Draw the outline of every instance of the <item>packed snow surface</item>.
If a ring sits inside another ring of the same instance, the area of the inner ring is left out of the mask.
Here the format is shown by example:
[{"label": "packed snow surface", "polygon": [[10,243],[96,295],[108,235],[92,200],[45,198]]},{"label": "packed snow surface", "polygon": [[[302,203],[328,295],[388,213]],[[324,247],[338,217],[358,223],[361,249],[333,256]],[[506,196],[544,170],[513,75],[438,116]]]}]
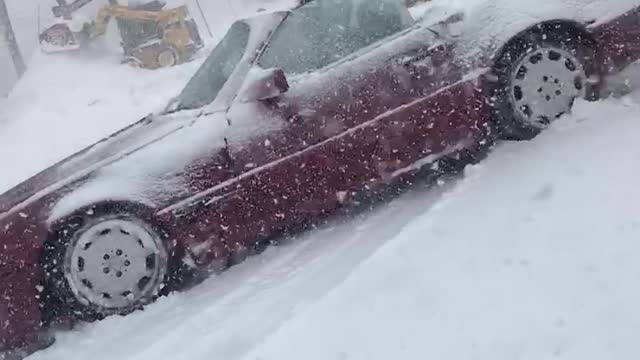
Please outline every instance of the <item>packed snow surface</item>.
[{"label": "packed snow surface", "polygon": [[375,211],[332,225],[270,250],[186,292],[173,295],[127,317],[115,317],[58,335],[58,342],[49,349],[33,355],[32,359],[157,359],[166,356],[177,359],[387,359],[391,358],[504,359],[598,359],[631,358],[640,354],[640,348],[635,335],[640,323],[636,308],[640,295],[634,285],[640,275],[637,257],[640,228],[640,200],[637,135],[640,129],[636,114],[640,111],[640,95],[621,99],[577,104],[577,109],[531,142],[500,144],[483,164],[467,168],[464,178],[434,189],[418,188]]},{"label": "packed snow surface", "polygon": [[[432,188],[417,186],[404,195],[369,212],[336,221],[250,259],[188,291],[171,295],[128,317],[114,317],[58,334],[55,345],[30,357],[34,359],[120,359],[153,360],[169,358],[191,360],[386,359],[634,359],[640,355],[637,331],[640,327],[637,254],[640,235],[640,170],[640,149],[638,145],[640,94],[634,93],[623,98],[592,103],[578,102],[574,113],[564,117],[531,142],[502,143],[479,165],[468,167],[463,177]],[[179,91],[200,61],[156,73],[130,69],[94,53],[80,56],[33,57],[31,69],[0,110],[0,152],[3,167],[0,190],[6,190],[51,163],[154,110]]]}]

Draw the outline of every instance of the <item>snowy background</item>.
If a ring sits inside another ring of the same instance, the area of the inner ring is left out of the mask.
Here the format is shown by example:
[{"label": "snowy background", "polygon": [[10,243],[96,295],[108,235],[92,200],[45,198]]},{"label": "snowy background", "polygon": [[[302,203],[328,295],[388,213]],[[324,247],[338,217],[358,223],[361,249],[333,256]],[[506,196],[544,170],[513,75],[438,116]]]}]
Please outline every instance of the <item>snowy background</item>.
[{"label": "snowy background", "polygon": [[[11,19],[15,34],[22,52],[28,64],[32,65],[30,60],[38,51],[38,33],[48,27],[53,19],[51,7],[56,5],[56,0],[5,0]],[[279,7],[292,1],[282,0],[200,0],[200,4],[214,36],[217,40],[223,36],[227,28],[235,18],[244,17],[263,7],[268,8],[275,5]],[[5,95],[15,83],[16,75],[6,46],[0,40],[0,96]],[[196,0],[166,0],[168,8],[174,6],[185,4],[189,7],[191,14],[199,25],[203,36],[207,35],[205,23],[197,7]],[[94,0],[94,2],[81,9],[77,14],[78,16],[94,17],[100,7],[108,3],[107,0]],[[112,39],[107,41],[112,46],[114,51],[118,51],[116,36],[112,34]],[[126,1],[120,1],[123,5]]]},{"label": "snowy background", "polygon": [[[592,103],[578,102],[573,114],[562,119],[533,141],[499,144],[486,161],[467,169],[463,178],[444,182],[434,189],[420,186],[372,212],[336,221],[282,246],[273,248],[189,291],[173,295],[127,317],[114,317],[60,334],[53,347],[33,355],[31,359],[109,359],[262,360],[483,359],[505,360],[574,359],[578,360],[635,359],[640,355],[639,329],[640,229],[640,149],[638,145],[640,92],[621,98]],[[154,73],[119,65],[109,37],[91,51],[76,55],[43,56],[35,48],[34,1],[9,0],[17,32],[29,64],[29,71],[0,108],[0,155],[3,167],[0,191],[4,191],[48,165],[160,107],[181,88],[202,60]],[[252,11],[250,2],[234,9],[205,0],[217,35],[239,14]],[[634,84],[640,77],[635,68],[623,75]]]}]

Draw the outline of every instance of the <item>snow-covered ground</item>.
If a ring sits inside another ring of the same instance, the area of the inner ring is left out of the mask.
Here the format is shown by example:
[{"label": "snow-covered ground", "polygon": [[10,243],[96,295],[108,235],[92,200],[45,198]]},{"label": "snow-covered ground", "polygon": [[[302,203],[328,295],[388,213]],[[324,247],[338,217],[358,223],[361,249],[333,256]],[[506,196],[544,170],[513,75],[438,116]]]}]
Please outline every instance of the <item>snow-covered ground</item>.
[{"label": "snow-covered ground", "polygon": [[482,164],[468,168],[463,179],[434,190],[418,188],[371,213],[311,233],[282,246],[274,248],[189,291],[165,298],[141,312],[122,318],[114,317],[58,336],[58,342],[49,349],[33,355],[32,359],[158,359],[167,357],[192,360],[217,358],[230,359],[415,359],[436,358],[459,359],[630,359],[640,354],[636,337],[640,316],[636,310],[640,295],[635,285],[640,277],[637,240],[640,236],[640,171],[640,148],[638,144],[640,95],[616,100],[578,104],[576,111],[531,142],[501,144]]},{"label": "snow-covered ground", "polygon": [[[635,285],[640,276],[637,259],[640,230],[639,148],[637,144],[639,103],[637,97],[594,104],[580,103],[574,115],[565,119],[531,143],[503,144],[483,164],[468,169],[465,179],[444,194],[431,209],[411,219],[399,232],[379,246],[374,254],[354,267],[349,276],[315,302],[296,309],[294,315],[276,332],[250,350],[245,359],[506,359],[611,359],[634,358],[640,354],[640,345],[634,335],[640,327],[640,316],[636,310],[640,295]],[[423,194],[425,201],[433,200]]]},{"label": "snow-covered ground", "polygon": [[[640,355],[636,334],[640,326],[638,279],[640,275],[638,261],[640,231],[639,144],[640,92],[621,98],[592,103],[579,102],[573,114],[562,119],[532,142],[501,143],[483,163],[466,169],[464,178],[431,189],[420,186],[371,212],[339,220],[281,246],[273,248],[188,291],[163,298],[145,310],[126,317],[114,317],[60,334],[53,347],[32,355],[30,359],[183,359],[187,360],[392,359],[632,359]],[[52,57],[34,53],[29,72],[0,109],[0,155],[3,167],[0,191],[4,191],[53,162],[161,106],[178,91],[200,61],[160,72],[148,72],[117,65],[117,55],[92,52],[80,56],[64,55]],[[631,80],[640,81],[639,75],[628,73]]]}]

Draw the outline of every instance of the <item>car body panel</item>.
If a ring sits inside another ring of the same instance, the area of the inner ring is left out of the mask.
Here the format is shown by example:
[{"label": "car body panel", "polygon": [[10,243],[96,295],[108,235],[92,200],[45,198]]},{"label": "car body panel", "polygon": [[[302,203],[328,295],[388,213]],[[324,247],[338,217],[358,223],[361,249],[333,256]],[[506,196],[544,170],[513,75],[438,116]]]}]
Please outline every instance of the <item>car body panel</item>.
[{"label": "car body panel", "polygon": [[640,19],[640,8],[636,8],[627,12],[621,16],[607,23],[601,23],[592,29],[593,35],[596,42],[599,46],[598,50],[601,57],[602,74],[612,74],[620,71],[626,66],[640,58],[640,27],[637,26]]},{"label": "car body panel", "polygon": [[[537,0],[534,6],[527,2],[507,0],[469,0],[464,2],[464,8],[457,8],[442,1],[436,2],[437,6],[432,16],[427,15],[421,21],[427,24],[432,24],[439,21],[444,17],[458,11],[464,14],[465,20],[456,25],[455,30],[459,39],[456,49],[456,57],[467,57],[471,63],[471,67],[488,67],[501,50],[503,45],[517,34],[531,27],[544,22],[559,20],[580,24],[591,31],[597,33],[603,30],[608,25],[627,15],[631,16],[626,18],[632,21],[633,13],[640,4],[637,0]],[[629,37],[624,37],[623,42],[634,41]],[[629,23],[630,27],[635,28],[634,23]]]},{"label": "car body panel", "polygon": [[[490,113],[484,100],[472,81],[462,81],[449,87],[438,96],[417,100],[409,106],[392,110],[326,140],[247,172],[230,182],[223,183],[198,197],[192,208],[186,212],[175,210],[179,221],[171,227],[172,236],[189,240],[188,249],[207,249],[203,251],[190,251],[197,265],[205,268],[215,260],[227,256],[236,249],[250,248],[256,239],[266,238],[285,229],[328,214],[344,205],[365,188],[374,189],[418,169],[420,159],[424,159],[425,144],[429,144],[432,139],[447,133],[452,126],[460,131],[461,140],[450,144],[434,143],[427,153],[433,157],[431,162],[477,143],[483,137],[484,129],[481,124],[487,121]],[[391,172],[380,168],[380,164],[402,164]],[[416,146],[408,147],[401,142],[409,142]]]},{"label": "car body panel", "polygon": [[201,109],[155,114],[53,166],[0,197],[0,347],[18,347],[34,341],[40,328],[41,312],[39,294],[42,271],[39,265],[43,244],[57,223],[68,215],[104,201],[125,201],[145,205],[155,211],[153,221],[163,227],[188,264],[206,273],[212,266],[286,229],[329,214],[355,200],[358,193],[394,183],[441,158],[475,146],[486,138],[492,111],[487,98],[491,62],[506,41],[531,26],[548,20],[565,19],[584,25],[596,40],[603,74],[613,73],[640,57],[639,1],[623,0],[546,0],[531,10],[510,0],[476,0],[479,4],[468,11],[464,20],[441,23],[447,17],[427,18],[412,27],[312,73],[289,77],[290,91],[268,101],[241,101],[235,98],[251,72],[258,55],[285,14],[267,15],[251,22],[251,39],[242,60],[214,102]]}]

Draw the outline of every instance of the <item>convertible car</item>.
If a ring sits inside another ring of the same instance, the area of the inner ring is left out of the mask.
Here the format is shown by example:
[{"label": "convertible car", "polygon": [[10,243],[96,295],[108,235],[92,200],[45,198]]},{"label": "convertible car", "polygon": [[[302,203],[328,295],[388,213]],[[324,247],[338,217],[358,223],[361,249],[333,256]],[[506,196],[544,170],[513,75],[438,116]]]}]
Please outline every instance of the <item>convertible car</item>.
[{"label": "convertible car", "polygon": [[332,214],[369,193],[391,186],[449,159],[473,159],[481,154],[495,138],[530,139],[564,114],[569,113],[576,99],[597,100],[607,78],[640,58],[640,0],[539,0],[534,4],[510,0],[469,0],[469,8],[462,14],[435,7],[418,21],[413,19],[402,0],[318,0],[305,2],[291,11],[275,12],[235,22],[176,99],[164,111],[151,115],[52,166],[0,196],[0,348],[7,351],[46,344],[48,327],[62,318],[91,320],[114,314],[126,314],[152,302],[155,298],[227,267],[258,251],[266,239]]}]

